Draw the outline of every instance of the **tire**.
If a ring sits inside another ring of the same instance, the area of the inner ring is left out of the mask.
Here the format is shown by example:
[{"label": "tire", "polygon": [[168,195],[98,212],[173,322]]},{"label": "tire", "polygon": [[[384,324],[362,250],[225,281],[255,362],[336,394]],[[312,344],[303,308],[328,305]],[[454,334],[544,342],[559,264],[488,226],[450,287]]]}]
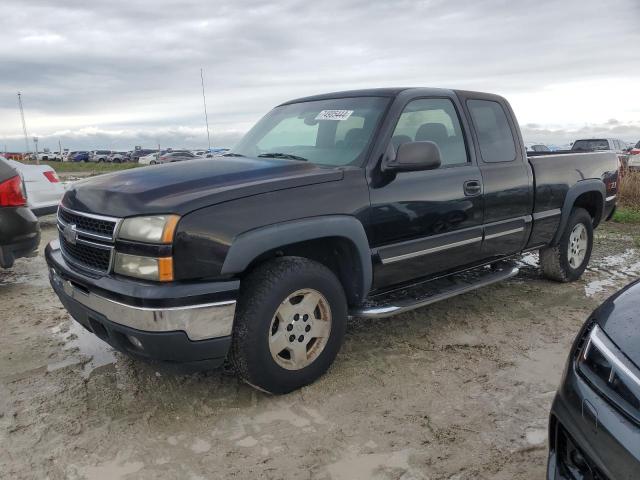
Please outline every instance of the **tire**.
[{"label": "tire", "polygon": [[157,162],[153,160],[151,162],[150,160],[150,165],[156,165]]},{"label": "tire", "polygon": [[[339,281],[332,271],[320,263],[300,257],[282,257],[262,264],[242,281],[232,337],[231,361],[240,377],[249,384],[268,393],[279,394],[287,393],[311,383],[324,374],[333,362],[342,344],[346,328],[347,304],[344,291]],[[315,307],[307,308],[304,304],[313,305],[316,298],[320,298]],[[322,332],[320,337],[312,337],[315,331]],[[282,340],[276,348],[274,339]],[[296,304],[297,297],[303,300]],[[280,353],[273,353],[281,347]]]},{"label": "tire", "polygon": [[[540,263],[544,277],[560,282],[568,282],[577,280],[581,277],[589,262],[593,245],[593,220],[587,211],[582,208],[573,208],[565,229],[558,244],[552,247],[547,247],[540,250]],[[581,240],[576,244],[576,237],[583,231],[585,235],[586,245],[584,245],[584,253],[581,261],[576,261],[581,255],[576,256],[571,254],[572,249],[582,251],[580,247],[575,245],[582,245]]]}]

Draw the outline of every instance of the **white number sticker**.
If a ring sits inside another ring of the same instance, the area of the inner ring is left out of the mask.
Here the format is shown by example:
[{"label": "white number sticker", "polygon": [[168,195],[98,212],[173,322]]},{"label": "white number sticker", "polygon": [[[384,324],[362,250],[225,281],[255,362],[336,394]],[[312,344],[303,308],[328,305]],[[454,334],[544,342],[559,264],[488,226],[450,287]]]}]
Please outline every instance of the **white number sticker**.
[{"label": "white number sticker", "polygon": [[315,120],[333,120],[340,121],[345,120],[349,118],[353,112],[352,110],[322,110],[315,118]]}]

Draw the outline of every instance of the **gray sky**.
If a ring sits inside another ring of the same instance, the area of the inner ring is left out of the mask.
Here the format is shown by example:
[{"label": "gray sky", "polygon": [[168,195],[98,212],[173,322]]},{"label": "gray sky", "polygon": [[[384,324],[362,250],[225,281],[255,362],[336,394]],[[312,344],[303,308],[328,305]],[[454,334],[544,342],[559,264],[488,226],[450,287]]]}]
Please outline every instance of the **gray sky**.
[{"label": "gray sky", "polygon": [[366,0],[282,0],[270,3],[255,1],[76,0],[51,2],[47,0],[3,0],[0,9],[0,149],[19,150],[25,149],[15,92],[22,91],[29,134],[40,136],[40,146],[57,148],[58,138],[70,149],[93,148],[131,149],[134,145],[188,147],[206,147],[199,69],[204,67],[208,109],[215,145],[229,146],[273,105],[291,98],[330,91],[379,86],[427,86],[472,89],[502,94],[511,101],[528,141],[564,143],[583,136],[612,136],[635,142],[640,140],[640,0],[436,0],[418,1]]}]

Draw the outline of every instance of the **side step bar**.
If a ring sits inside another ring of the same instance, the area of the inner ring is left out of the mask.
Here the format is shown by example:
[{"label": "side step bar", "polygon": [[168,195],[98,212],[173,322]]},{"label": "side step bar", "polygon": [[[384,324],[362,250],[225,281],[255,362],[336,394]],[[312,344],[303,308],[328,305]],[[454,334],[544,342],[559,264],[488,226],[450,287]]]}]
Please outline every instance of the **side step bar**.
[{"label": "side step bar", "polygon": [[377,318],[386,318],[419,308],[513,277],[518,274],[519,269],[511,264],[498,269],[483,268],[419,283],[369,297],[364,304],[350,311],[350,316],[354,317]]}]

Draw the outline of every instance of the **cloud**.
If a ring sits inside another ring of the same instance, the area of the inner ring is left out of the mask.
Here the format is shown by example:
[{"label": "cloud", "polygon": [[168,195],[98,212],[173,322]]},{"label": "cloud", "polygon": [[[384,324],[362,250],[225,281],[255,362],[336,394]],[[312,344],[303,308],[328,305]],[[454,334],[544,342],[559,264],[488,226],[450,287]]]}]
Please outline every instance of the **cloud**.
[{"label": "cloud", "polygon": [[[79,132],[93,125],[103,132],[129,131],[126,138],[139,144],[163,129],[173,132],[165,137],[182,144],[191,138],[183,129],[201,129],[203,122],[199,67],[204,67],[210,122],[216,131],[242,132],[272,106],[290,98],[328,91],[380,86],[439,86],[490,91],[508,96],[522,122],[545,125],[607,122],[612,117],[624,124],[640,118],[637,80],[640,76],[640,3],[634,0],[568,0],[561,2],[553,0],[458,0],[326,0],[319,2],[288,0],[267,3],[256,0],[204,2],[200,0],[106,0],[53,2],[42,0],[3,0],[0,28],[4,35],[0,47],[0,141],[20,148],[23,142],[13,140],[22,133],[15,93],[23,91],[29,131],[53,141],[53,133],[64,130]],[[94,139],[113,143],[124,137],[105,133]],[[91,138],[70,136],[71,148],[79,148],[73,142]]]}]

